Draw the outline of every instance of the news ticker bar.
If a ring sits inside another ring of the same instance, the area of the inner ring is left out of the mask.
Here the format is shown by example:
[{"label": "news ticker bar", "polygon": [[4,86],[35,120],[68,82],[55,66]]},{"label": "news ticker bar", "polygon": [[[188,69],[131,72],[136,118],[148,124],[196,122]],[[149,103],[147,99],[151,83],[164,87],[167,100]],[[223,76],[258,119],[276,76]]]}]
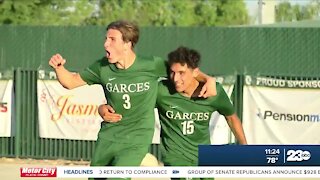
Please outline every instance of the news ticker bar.
[{"label": "news ticker bar", "polygon": [[215,166],[211,167],[207,166],[203,167],[79,167],[75,166],[71,167],[22,167],[20,170],[20,177],[40,177],[77,178],[126,178],[128,177],[135,178],[201,178],[212,177],[219,178],[277,178],[320,178],[320,166],[315,167],[300,167],[296,166],[278,167],[273,166],[262,167],[264,166],[254,167],[247,166],[241,167],[217,167]]},{"label": "news ticker bar", "polygon": [[199,145],[199,165],[202,166],[320,166],[320,145]]}]

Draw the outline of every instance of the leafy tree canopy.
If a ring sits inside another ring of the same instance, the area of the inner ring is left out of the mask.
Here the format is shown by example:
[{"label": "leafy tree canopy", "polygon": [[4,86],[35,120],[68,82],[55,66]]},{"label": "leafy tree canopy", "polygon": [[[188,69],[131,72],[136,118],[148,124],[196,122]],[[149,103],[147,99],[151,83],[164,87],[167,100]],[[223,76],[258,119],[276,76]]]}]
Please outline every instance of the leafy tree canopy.
[{"label": "leafy tree canopy", "polygon": [[142,26],[211,26],[234,25],[240,25],[247,24],[249,19],[245,4],[243,0],[0,0],[0,22],[3,24],[26,25],[105,25],[112,21],[119,19],[125,19],[138,22]]}]

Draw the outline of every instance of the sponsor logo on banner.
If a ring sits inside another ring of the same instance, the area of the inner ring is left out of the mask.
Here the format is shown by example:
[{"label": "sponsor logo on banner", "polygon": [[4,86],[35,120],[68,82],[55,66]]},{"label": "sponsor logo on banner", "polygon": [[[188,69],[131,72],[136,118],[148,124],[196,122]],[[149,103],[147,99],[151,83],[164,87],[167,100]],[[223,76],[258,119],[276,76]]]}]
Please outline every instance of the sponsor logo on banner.
[{"label": "sponsor logo on banner", "polygon": [[243,125],[247,140],[249,144],[319,144],[320,140],[317,134],[320,127],[320,112],[318,107],[320,106],[320,84],[318,80],[288,80],[276,78],[245,76],[245,85],[243,88]]},{"label": "sponsor logo on banner", "polygon": [[320,88],[320,81],[318,80],[296,80],[298,79],[290,80],[291,79],[287,80],[278,78],[266,77],[265,77],[245,76],[245,83],[246,85],[255,86],[275,87],[282,88]]},{"label": "sponsor logo on banner", "polygon": [[88,116],[98,116],[98,104],[85,104],[75,103],[75,95],[63,95],[59,97],[58,98],[55,104],[54,105],[61,110],[55,113],[51,114],[51,118],[49,118],[53,121],[56,121],[61,120],[62,117],[69,116],[83,117]]},{"label": "sponsor logo on banner", "polygon": [[256,110],[258,111],[257,115],[260,119],[267,120],[269,119],[277,121],[289,121],[306,122],[319,122],[320,124],[320,114],[300,114],[290,113],[276,112],[269,110],[261,111],[261,109]]},{"label": "sponsor logo on banner", "polygon": [[38,80],[38,98],[40,137],[45,138],[73,139],[84,140],[96,140],[102,119],[98,113],[98,106],[106,103],[103,91],[100,85],[96,85],[88,86],[88,85],[73,89],[74,90],[68,90],[62,87],[58,81],[54,80]]},{"label": "sponsor logo on banner", "polygon": [[55,167],[21,167],[20,170],[20,177],[57,177],[57,168]]}]

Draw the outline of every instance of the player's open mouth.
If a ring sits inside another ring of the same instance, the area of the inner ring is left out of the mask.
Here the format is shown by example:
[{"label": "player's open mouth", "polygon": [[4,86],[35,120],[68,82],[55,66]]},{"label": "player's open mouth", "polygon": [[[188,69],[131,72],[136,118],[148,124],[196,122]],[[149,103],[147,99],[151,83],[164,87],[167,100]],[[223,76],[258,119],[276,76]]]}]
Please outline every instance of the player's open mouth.
[{"label": "player's open mouth", "polygon": [[108,58],[110,56],[110,52],[108,51],[106,51],[106,57]]}]

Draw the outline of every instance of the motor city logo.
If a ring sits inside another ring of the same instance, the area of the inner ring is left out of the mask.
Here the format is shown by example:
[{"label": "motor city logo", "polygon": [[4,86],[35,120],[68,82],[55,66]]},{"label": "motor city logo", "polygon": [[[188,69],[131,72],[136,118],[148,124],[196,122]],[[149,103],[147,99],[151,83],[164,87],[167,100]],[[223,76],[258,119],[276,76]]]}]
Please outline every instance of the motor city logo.
[{"label": "motor city logo", "polygon": [[277,112],[270,110],[264,110],[264,111],[259,108],[258,107],[256,115],[259,119],[266,120],[273,119],[271,120],[280,121],[288,121],[305,122],[320,122],[320,114],[304,114],[279,112]]}]

